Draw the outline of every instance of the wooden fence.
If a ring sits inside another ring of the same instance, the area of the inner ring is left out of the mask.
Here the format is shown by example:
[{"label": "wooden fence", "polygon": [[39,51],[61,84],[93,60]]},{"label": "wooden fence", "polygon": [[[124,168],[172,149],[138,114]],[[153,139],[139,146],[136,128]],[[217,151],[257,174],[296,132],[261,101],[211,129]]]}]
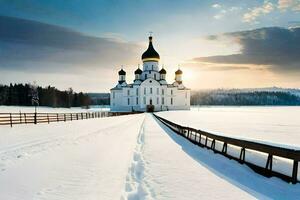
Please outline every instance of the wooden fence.
[{"label": "wooden fence", "polygon": [[126,113],[102,111],[103,112],[91,112],[69,113],[20,113],[22,112],[16,113],[0,113],[0,125],[8,125],[12,126],[18,124],[35,124],[42,123],[59,122],[63,122],[76,120],[80,120],[94,118],[98,118],[116,116],[130,114],[132,113]]},{"label": "wooden fence", "polygon": [[[294,149],[275,146],[261,143],[250,141],[212,134],[204,131],[182,126],[174,123],[165,119],[154,114],[156,118],[179,135],[184,137],[193,143],[201,147],[205,147],[212,150],[216,153],[219,153],[231,159],[237,160],[240,164],[246,164],[250,167],[256,172],[263,175],[268,177],[275,176],[280,178],[288,182],[292,182],[295,185],[298,181],[297,177],[298,173],[298,163],[300,160],[300,151]],[[285,159],[289,160],[292,164],[291,171],[288,176],[286,173],[280,172],[273,170],[273,162],[274,156]],[[265,163],[265,167],[259,166],[258,164],[245,159],[247,150],[247,153],[253,152],[258,154],[266,155]],[[230,154],[227,150],[229,146],[235,148],[239,153],[235,157],[231,151]],[[220,148],[216,148],[217,142]]]}]

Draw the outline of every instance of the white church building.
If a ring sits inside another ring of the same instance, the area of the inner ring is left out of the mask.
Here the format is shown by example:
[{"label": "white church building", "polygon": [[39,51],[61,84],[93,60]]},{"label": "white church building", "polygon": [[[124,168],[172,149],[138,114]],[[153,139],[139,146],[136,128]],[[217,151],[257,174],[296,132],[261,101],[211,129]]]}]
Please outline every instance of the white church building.
[{"label": "white church building", "polygon": [[190,109],[190,90],[183,85],[182,76],[182,72],[179,68],[175,73],[175,81],[170,85],[166,80],[166,70],[162,67],[159,71],[159,63],[160,57],[154,48],[152,42],[152,37],[150,35],[148,49],[142,54],[143,70],[139,68],[135,71],[135,80],[129,84],[126,81],[126,73],[123,68],[118,72],[119,76],[118,84],[110,90],[110,105],[111,111],[119,112],[152,111],[179,110],[185,110]]}]

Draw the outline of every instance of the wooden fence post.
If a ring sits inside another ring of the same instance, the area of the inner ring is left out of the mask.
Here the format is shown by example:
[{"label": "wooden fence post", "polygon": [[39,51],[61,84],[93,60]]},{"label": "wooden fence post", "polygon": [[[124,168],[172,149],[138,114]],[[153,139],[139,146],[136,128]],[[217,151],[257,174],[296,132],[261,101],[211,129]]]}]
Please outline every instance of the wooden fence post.
[{"label": "wooden fence post", "polygon": [[21,110],[19,114],[20,124],[22,124],[22,119]]},{"label": "wooden fence post", "polygon": [[66,122],[66,114],[64,114],[64,122]]},{"label": "wooden fence post", "polygon": [[298,160],[294,160],[293,165],[292,179],[292,183],[295,184],[297,183],[298,167]]},{"label": "wooden fence post", "polygon": [[49,118],[49,114],[47,112],[47,117],[48,125],[50,123]]},{"label": "wooden fence post", "polygon": [[25,124],[27,124],[26,112],[25,114],[24,112],[24,116]]},{"label": "wooden fence post", "polygon": [[271,154],[269,154],[267,160],[265,170],[266,170],[266,174],[267,176],[271,176],[272,168],[273,155]]},{"label": "wooden fence post", "polygon": [[12,114],[10,112],[10,124],[12,128]]},{"label": "wooden fence post", "polygon": [[222,150],[222,153],[225,154],[227,153],[227,144],[228,143],[224,142]]},{"label": "wooden fence post", "polygon": [[202,137],[200,133],[199,134],[199,140],[198,142],[201,146],[201,141]]},{"label": "wooden fence post", "polygon": [[56,119],[57,117],[57,122],[59,122],[59,114],[57,112],[56,116],[57,114]]},{"label": "wooden fence post", "polygon": [[245,149],[243,146],[241,149],[239,161],[240,163],[244,163],[245,159]]},{"label": "wooden fence post", "polygon": [[37,113],[35,111],[34,116],[34,124],[37,124]]}]

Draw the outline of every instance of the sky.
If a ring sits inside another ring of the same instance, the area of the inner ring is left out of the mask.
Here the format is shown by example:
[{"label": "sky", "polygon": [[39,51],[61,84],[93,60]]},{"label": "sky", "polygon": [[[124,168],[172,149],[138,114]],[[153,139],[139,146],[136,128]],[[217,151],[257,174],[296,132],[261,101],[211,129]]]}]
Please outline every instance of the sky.
[{"label": "sky", "polygon": [[142,64],[141,55],[147,48],[149,32],[153,32],[154,47],[160,55],[160,66],[164,65],[167,72],[167,80],[171,83],[174,79],[174,72],[180,67],[183,72],[183,83],[193,90],[223,88],[242,88],[273,87],[300,88],[300,0],[196,0],[187,0],[183,1],[175,0],[74,0],[70,1],[52,0],[0,0],[0,84],[19,83],[36,83],[43,86],[51,85],[61,89],[72,87],[75,91],[94,92],[107,92],[117,84],[118,76],[117,72],[122,66],[127,73],[127,82],[130,83],[134,78],[133,73],[139,64]]}]

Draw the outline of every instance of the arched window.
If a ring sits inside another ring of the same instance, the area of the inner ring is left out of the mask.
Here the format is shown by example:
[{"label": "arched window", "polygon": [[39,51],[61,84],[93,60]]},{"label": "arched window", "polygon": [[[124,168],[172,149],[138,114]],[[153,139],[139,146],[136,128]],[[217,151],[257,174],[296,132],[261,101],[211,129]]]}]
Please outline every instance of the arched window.
[{"label": "arched window", "polygon": [[136,105],[138,105],[138,97],[136,97]]},{"label": "arched window", "polygon": [[156,81],[156,74],[154,74],[154,78]]},{"label": "arched window", "polygon": [[130,105],[130,98],[128,98],[128,105]]},{"label": "arched window", "polygon": [[173,98],[171,98],[171,105],[173,105]]}]

